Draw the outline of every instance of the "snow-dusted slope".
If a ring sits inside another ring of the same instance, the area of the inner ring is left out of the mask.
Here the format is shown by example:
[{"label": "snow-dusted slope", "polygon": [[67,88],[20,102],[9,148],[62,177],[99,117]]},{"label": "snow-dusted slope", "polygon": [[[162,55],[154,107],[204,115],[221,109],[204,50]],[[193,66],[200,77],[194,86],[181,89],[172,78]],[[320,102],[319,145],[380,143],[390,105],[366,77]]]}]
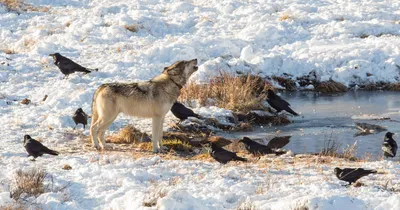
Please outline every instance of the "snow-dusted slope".
[{"label": "snow-dusted slope", "polygon": [[[6,54],[0,51],[0,206],[10,204],[8,184],[16,169],[35,166],[46,168],[54,177],[56,185],[72,181],[71,193],[74,199],[63,203],[62,193],[47,193],[35,200],[46,209],[132,209],[143,208],[142,201],[147,191],[151,190],[152,183],[167,184],[166,196],[157,202],[157,209],[232,209],[248,198],[260,209],[289,209],[298,202],[304,202],[312,209],[398,209],[400,197],[378,187],[374,183],[382,178],[399,182],[398,166],[392,162],[380,162],[366,163],[361,166],[388,170],[388,175],[376,175],[366,178],[367,186],[356,189],[342,187],[332,174],[333,165],[325,166],[292,166],[288,163],[279,169],[259,168],[255,165],[223,167],[217,164],[177,160],[172,161],[147,158],[136,161],[129,156],[92,153],[86,154],[75,154],[65,153],[58,157],[44,157],[33,163],[27,161],[22,144],[23,134],[29,134],[35,138],[39,138],[48,146],[62,150],[79,142],[70,134],[73,126],[71,115],[79,106],[90,114],[91,99],[95,89],[102,83],[114,81],[134,81],[147,80],[160,73],[162,68],[180,59],[198,58],[200,62],[199,71],[193,76],[192,81],[203,82],[219,71],[260,73],[264,76],[290,74],[293,78],[307,74],[314,69],[321,80],[333,79],[346,84],[381,81],[397,82],[400,62],[400,2],[389,0],[374,1],[346,0],[237,1],[217,0],[176,1],[64,0],[29,0],[36,7],[49,7],[49,12],[7,12],[4,6],[0,6],[0,50],[13,50],[16,54]],[[47,54],[59,52],[85,66],[101,69],[88,75],[73,74],[66,81]],[[121,117],[109,128],[113,132],[130,122],[143,130],[149,131],[149,120]],[[70,171],[64,171],[60,169],[65,162],[74,168]],[[25,98],[32,99],[32,104],[23,105],[18,102]],[[168,185],[171,177],[179,177],[176,185]],[[126,30],[128,26],[137,28],[137,33]],[[266,190],[256,193],[259,187]],[[41,101],[46,94],[47,100]],[[88,135],[87,129],[83,134]]]}]

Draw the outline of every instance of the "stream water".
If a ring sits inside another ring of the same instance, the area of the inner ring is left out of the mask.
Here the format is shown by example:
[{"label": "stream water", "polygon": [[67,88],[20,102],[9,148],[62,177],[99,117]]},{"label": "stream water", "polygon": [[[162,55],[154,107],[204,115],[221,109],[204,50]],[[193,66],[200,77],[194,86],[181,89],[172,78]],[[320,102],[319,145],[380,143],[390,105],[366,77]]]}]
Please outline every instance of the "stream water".
[{"label": "stream water", "polygon": [[[280,136],[291,135],[291,142],[283,148],[291,150],[295,153],[313,153],[320,152],[324,147],[325,140],[331,138],[340,142],[342,150],[348,146],[357,142],[356,149],[356,157],[363,157],[368,154],[373,159],[377,159],[382,156],[381,148],[386,130],[380,133],[354,137],[354,135],[359,131],[355,126],[354,122],[364,122],[384,126],[391,132],[395,133],[394,138],[400,145],[400,93],[396,92],[376,91],[372,92],[368,91],[351,91],[343,94],[327,95],[322,95],[318,93],[310,92],[285,92],[281,93],[281,97],[289,102],[294,110],[301,115],[297,117],[290,117],[293,123],[285,126],[261,127],[250,133],[243,133],[227,134],[232,137],[239,138],[243,136],[248,136],[252,138],[257,138],[270,139],[276,136]],[[378,118],[391,118],[384,120],[378,120]]]}]

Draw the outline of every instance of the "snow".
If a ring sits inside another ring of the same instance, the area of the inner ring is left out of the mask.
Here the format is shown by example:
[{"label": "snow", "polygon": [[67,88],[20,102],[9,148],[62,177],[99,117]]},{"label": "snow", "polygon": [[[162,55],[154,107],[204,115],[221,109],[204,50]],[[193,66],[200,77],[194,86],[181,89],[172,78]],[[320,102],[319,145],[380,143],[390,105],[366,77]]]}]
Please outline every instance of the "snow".
[{"label": "snow", "polygon": [[[398,82],[400,61],[400,2],[386,0],[365,2],[361,0],[345,1],[298,0],[272,1],[207,0],[167,1],[75,0],[27,0],[35,7],[49,7],[49,12],[32,11],[19,13],[9,12],[0,4],[0,120],[3,124],[0,128],[0,207],[14,203],[9,197],[9,186],[16,170],[37,167],[46,169],[56,185],[73,184],[64,192],[47,192],[31,200],[44,209],[234,209],[244,202],[254,203],[258,209],[290,209],[302,204],[314,209],[399,209],[399,195],[382,188],[384,179],[397,184],[399,179],[399,166],[392,161],[382,161],[353,163],[337,160],[331,164],[307,164],[307,160],[292,164],[297,158],[290,155],[245,164],[222,166],[214,162],[174,159],[151,155],[137,159],[125,153],[111,152],[100,153],[87,150],[80,136],[88,136],[90,131],[73,131],[74,123],[70,117],[79,106],[90,115],[92,97],[96,88],[103,83],[119,81],[131,82],[147,80],[159,74],[163,68],[180,59],[199,59],[199,69],[189,81],[202,83],[222,71],[259,74],[265,76],[288,74],[292,78],[303,76],[314,70],[321,80],[333,79],[348,85],[376,82]],[[331,172],[338,165],[352,167],[358,166],[384,170],[385,174],[372,175],[362,179],[366,186],[344,188]],[[87,75],[76,73],[65,80],[48,55],[56,51],[85,66],[100,69]],[[34,162],[28,161],[21,140],[26,133],[62,153],[57,157],[43,157]],[[129,123],[146,132],[151,132],[151,120],[119,116],[111,126],[107,134],[113,133]],[[196,112],[205,116],[225,120],[233,114],[229,111],[210,106],[194,108]],[[155,195],[159,197],[153,207],[145,207],[142,202]],[[376,119],[382,116],[354,116],[353,119]],[[176,121],[169,112],[165,124]],[[19,104],[25,97],[33,102],[27,105]],[[61,169],[64,164],[72,165],[72,170],[66,171]],[[127,31],[127,26],[134,26],[138,32]],[[13,50],[16,54],[5,54],[2,50]],[[304,89],[314,89],[311,85]],[[71,197],[66,200],[65,193]],[[46,94],[47,100],[41,101]]]}]

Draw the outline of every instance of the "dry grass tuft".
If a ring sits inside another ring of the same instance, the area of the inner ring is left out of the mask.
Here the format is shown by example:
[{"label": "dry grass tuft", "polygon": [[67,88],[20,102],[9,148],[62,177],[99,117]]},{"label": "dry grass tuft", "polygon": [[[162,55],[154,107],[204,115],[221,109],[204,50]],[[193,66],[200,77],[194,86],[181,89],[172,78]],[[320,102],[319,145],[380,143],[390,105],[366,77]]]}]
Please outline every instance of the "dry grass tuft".
[{"label": "dry grass tuft", "polygon": [[219,107],[235,111],[246,111],[258,109],[265,109],[263,102],[265,98],[264,94],[260,94],[263,90],[272,89],[272,87],[270,83],[259,77],[250,75],[244,76],[235,76],[225,72],[221,72],[219,76],[212,78],[208,84],[200,84],[190,83],[182,89],[180,96],[180,101],[190,101],[195,98],[202,105],[206,105],[206,102],[210,99],[215,100],[215,105]]},{"label": "dry grass tuft", "polygon": [[209,153],[210,152],[203,152],[205,153],[201,153],[192,157],[191,156],[191,160],[197,160],[204,161],[208,161],[212,160],[212,158]]},{"label": "dry grass tuft", "polygon": [[146,196],[142,202],[142,205],[146,207],[152,207],[156,206],[158,200],[166,196],[167,194],[167,193],[166,189],[160,186],[157,186],[157,184],[154,184],[153,189],[152,189],[148,192]]},{"label": "dry grass tuft", "polygon": [[12,49],[3,49],[2,51],[6,54],[16,54],[16,52]]},{"label": "dry grass tuft", "polygon": [[285,14],[281,15],[279,19],[280,21],[284,21],[292,19],[292,17],[288,14]]},{"label": "dry grass tuft", "polygon": [[134,33],[138,32],[139,27],[136,25],[124,25],[124,27],[125,29]]},{"label": "dry grass tuft", "polygon": [[253,131],[253,127],[252,127],[251,123],[244,122],[242,123],[238,123],[240,124],[236,126],[231,130],[234,131],[240,131],[244,132]]},{"label": "dry grass tuft", "polygon": [[212,136],[207,139],[208,142],[212,142],[216,144],[217,146],[222,147],[223,147],[232,143],[232,141],[221,136]]},{"label": "dry grass tuft", "polygon": [[25,200],[25,198],[33,196],[37,197],[43,193],[44,193],[47,187],[47,186],[44,185],[44,181],[48,176],[48,175],[45,170],[35,168],[27,171],[18,170],[14,178],[14,181],[12,189],[10,192],[10,197],[17,201],[22,200],[20,199]]},{"label": "dry grass tuft", "polygon": [[127,125],[119,131],[116,135],[110,136],[107,140],[107,142],[118,144],[129,144],[134,143],[136,144],[142,141],[143,138],[147,138],[149,136],[145,133],[142,133],[141,131],[137,129],[132,125]]},{"label": "dry grass tuft", "polygon": [[320,153],[318,154],[321,156],[326,156],[337,157],[339,153],[339,149],[340,149],[342,144],[341,143],[337,138],[333,136],[333,133],[331,133],[330,136],[324,139],[324,147]]},{"label": "dry grass tuft", "polygon": [[296,84],[296,82],[288,78],[282,77],[274,76],[271,78],[280,84],[278,85],[282,85],[281,86],[286,88],[286,90],[291,91],[295,91],[297,89]]},{"label": "dry grass tuft", "polygon": [[193,147],[189,144],[178,139],[174,139],[176,140],[169,140],[163,141],[163,146],[167,147],[170,150],[178,151],[188,153],[188,152],[192,152]]},{"label": "dry grass tuft", "polygon": [[19,12],[23,11],[25,12],[29,11],[44,12],[48,12],[50,8],[46,7],[37,7],[25,2],[24,0],[0,0],[0,4],[2,4],[6,6],[8,11],[12,11]]},{"label": "dry grass tuft", "polygon": [[241,203],[236,207],[236,210],[255,210],[257,209],[254,203],[250,201],[245,201]]},{"label": "dry grass tuft", "polygon": [[0,206],[0,210],[23,210],[27,209],[22,205],[17,203],[13,203],[15,204],[11,204],[6,206]]},{"label": "dry grass tuft", "polygon": [[395,83],[388,85],[387,89],[386,87],[387,90],[396,91],[400,91],[400,83]]},{"label": "dry grass tuft", "polygon": [[355,157],[356,153],[357,140],[353,145],[349,145],[345,148],[343,152],[340,152],[340,147],[341,149],[342,143],[337,138],[333,136],[333,133],[331,133],[330,136],[325,138],[324,141],[324,147],[320,153],[318,154],[321,156],[326,156],[338,158],[343,158],[347,160],[354,161],[358,161],[359,159]]},{"label": "dry grass tuft", "polygon": [[252,123],[260,125],[286,125],[291,123],[291,122],[286,115],[270,116],[272,115],[259,115],[253,112],[251,112],[247,114],[247,120]]},{"label": "dry grass tuft", "polygon": [[347,87],[344,84],[331,80],[327,81],[326,81],[318,83],[315,87],[315,91],[321,92],[324,93],[338,93],[345,92],[347,91]]}]

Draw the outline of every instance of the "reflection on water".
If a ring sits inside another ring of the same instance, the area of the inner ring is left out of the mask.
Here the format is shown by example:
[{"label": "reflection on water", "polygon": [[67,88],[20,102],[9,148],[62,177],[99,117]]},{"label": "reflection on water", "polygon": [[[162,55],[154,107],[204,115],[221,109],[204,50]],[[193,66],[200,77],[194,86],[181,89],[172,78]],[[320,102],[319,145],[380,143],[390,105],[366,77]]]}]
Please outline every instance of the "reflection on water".
[{"label": "reflection on water", "polygon": [[[354,137],[353,135],[359,130],[354,127],[354,122],[366,122],[371,124],[375,124],[387,127],[388,131],[395,133],[394,139],[400,144],[400,93],[396,92],[390,92],[376,91],[372,92],[358,91],[351,91],[343,94],[329,95],[323,95],[311,92],[285,92],[281,94],[281,97],[287,100],[295,111],[299,113],[300,117],[290,117],[294,122],[288,126],[266,127],[257,129],[256,132],[234,134],[234,137],[248,136],[256,138],[271,138],[277,135],[292,135],[291,142],[284,148],[292,150],[295,153],[315,153],[321,151],[324,145],[324,140],[331,136],[341,142],[343,147],[354,144],[357,140],[357,156],[361,157],[368,153],[376,158],[382,155],[381,146],[386,131],[376,134]],[[352,119],[353,116],[357,116],[372,114],[384,117],[390,117],[391,120]]]}]

